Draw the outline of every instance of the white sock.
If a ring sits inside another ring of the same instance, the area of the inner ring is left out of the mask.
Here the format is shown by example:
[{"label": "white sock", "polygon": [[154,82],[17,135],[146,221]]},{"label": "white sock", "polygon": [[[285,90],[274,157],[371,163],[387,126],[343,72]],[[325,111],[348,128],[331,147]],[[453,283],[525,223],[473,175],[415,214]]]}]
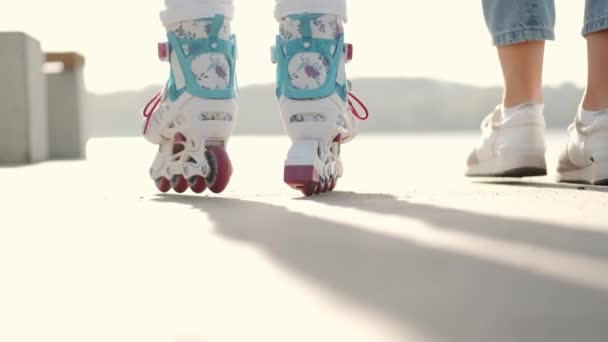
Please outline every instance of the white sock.
[{"label": "white sock", "polygon": [[524,111],[534,113],[538,113],[543,114],[544,104],[540,104],[536,103],[527,102],[516,106],[508,107],[502,106],[501,114],[503,119],[506,119],[516,114],[518,114]]},{"label": "white sock", "polygon": [[592,124],[595,118],[599,113],[608,111],[608,109],[606,109],[598,111],[588,111],[580,107],[579,111],[577,115],[579,120],[583,125],[588,126]]}]

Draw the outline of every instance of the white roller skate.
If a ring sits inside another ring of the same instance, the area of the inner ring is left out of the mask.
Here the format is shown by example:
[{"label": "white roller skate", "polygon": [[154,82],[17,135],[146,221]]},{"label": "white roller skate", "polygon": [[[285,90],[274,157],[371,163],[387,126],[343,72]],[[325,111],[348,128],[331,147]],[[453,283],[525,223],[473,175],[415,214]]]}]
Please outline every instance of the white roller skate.
[{"label": "white roller skate", "polygon": [[196,193],[201,193],[208,188],[215,193],[220,193],[226,188],[232,173],[232,165],[225,149],[237,118],[237,92],[235,79],[236,37],[230,33],[223,16],[219,15],[212,19],[204,19],[180,23],[168,30],[168,42],[159,44],[159,59],[170,62],[171,70],[169,79],[163,91],[153,98],[144,109],[145,123],[143,134],[148,141],[159,146],[159,151],[150,169],[150,174],[160,192],[168,192],[171,188],[178,193],[183,193],[189,188]]},{"label": "white roller skate", "polygon": [[[349,93],[350,85],[346,78],[345,64],[352,59],[353,47],[349,44],[345,44],[341,20],[336,16],[316,14],[302,14],[285,17],[281,23],[281,34],[277,37],[276,44],[272,49],[272,61],[277,64],[277,96],[279,100],[280,112],[288,134],[293,143],[288,153],[284,170],[284,181],[290,186],[301,191],[306,196],[334,190],[337,182],[343,173],[343,167],[340,157],[341,144],[352,140],[357,134],[355,117],[364,120],[368,118],[367,110],[360,100]],[[365,116],[360,116],[353,106],[349,96],[359,104],[366,112]]]}]

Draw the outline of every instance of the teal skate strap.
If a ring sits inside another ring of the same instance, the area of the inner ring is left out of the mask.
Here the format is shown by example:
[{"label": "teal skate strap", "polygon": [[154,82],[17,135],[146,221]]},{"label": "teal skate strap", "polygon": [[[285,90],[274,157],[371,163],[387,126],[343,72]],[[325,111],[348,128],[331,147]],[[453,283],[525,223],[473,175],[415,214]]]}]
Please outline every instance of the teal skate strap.
[{"label": "teal skate strap", "polygon": [[[345,79],[343,84],[337,83],[337,77],[345,52],[344,34],[340,35],[337,39],[329,39],[313,38],[311,30],[311,22],[321,16],[320,14],[301,14],[303,15],[292,16],[300,21],[300,30],[302,38],[291,40],[284,39],[279,35],[276,39],[276,45],[271,49],[273,63],[277,63],[277,86],[276,93],[277,97],[285,96],[288,98],[297,100],[323,98],[331,95],[336,91],[345,101],[347,100],[348,86]],[[327,61],[328,73],[327,78],[324,84],[317,88],[311,89],[300,89],[293,86],[290,80],[289,65],[291,60],[298,55],[304,53],[316,53],[322,56]]]},{"label": "teal skate strap", "polygon": [[[216,15],[213,19],[210,29],[208,38],[204,39],[184,39],[180,38],[173,32],[168,32],[169,50],[164,53],[170,55],[172,50],[175,52],[185,80],[185,87],[177,90],[173,69],[167,86],[170,99],[174,101],[186,91],[195,96],[212,99],[229,99],[235,97],[237,92],[235,77],[235,63],[237,56],[236,36],[232,35],[229,40],[219,39],[219,33],[224,24],[225,17],[221,15]],[[191,66],[194,60],[203,54],[218,53],[224,55],[230,66],[230,79],[227,88],[219,89],[211,89],[200,86],[196,80],[194,75],[191,71]]]}]

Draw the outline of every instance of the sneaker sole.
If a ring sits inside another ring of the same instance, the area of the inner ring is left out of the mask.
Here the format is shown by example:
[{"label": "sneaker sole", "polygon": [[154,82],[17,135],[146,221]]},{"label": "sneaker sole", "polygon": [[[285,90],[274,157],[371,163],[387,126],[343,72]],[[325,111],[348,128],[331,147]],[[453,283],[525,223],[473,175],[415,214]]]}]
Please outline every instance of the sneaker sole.
[{"label": "sneaker sole", "polygon": [[547,169],[528,167],[519,168],[510,170],[495,175],[496,177],[500,177],[519,178],[527,177],[546,176],[547,174]]},{"label": "sneaker sole", "polygon": [[466,176],[471,177],[495,177],[518,178],[530,177],[547,176],[547,171],[546,162],[544,156],[520,156],[507,159],[498,157],[480,164],[469,167],[466,173]]},{"label": "sneaker sole", "polygon": [[608,163],[597,163],[585,168],[584,168],[567,172],[558,172],[558,182],[564,183],[583,184],[588,184],[600,186],[608,186]]}]

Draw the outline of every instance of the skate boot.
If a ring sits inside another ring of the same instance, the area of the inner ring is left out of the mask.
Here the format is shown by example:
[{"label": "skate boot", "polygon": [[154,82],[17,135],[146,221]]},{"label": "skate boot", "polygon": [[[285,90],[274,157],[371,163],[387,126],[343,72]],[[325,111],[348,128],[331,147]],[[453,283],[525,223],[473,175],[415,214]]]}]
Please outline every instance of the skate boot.
[{"label": "skate boot", "polygon": [[237,117],[237,93],[235,77],[236,37],[230,34],[230,26],[224,16],[218,15],[213,18],[182,22],[168,28],[168,43],[159,43],[159,59],[170,62],[170,77],[163,90],[150,101],[144,110],[145,122],[143,133],[146,139],[152,143],[159,145],[159,150],[150,169],[150,175],[160,192],[168,192],[171,188],[178,193],[184,193],[189,188],[196,193],[201,193],[208,188],[215,193],[220,193],[226,188],[232,173],[232,165],[226,151],[226,147]]},{"label": "skate boot", "polygon": [[[285,161],[284,180],[291,187],[299,190],[307,196],[333,190],[343,173],[343,167],[340,157],[341,144],[348,142],[357,135],[355,117],[364,120],[368,118],[368,112],[362,102],[349,93],[350,85],[346,78],[345,64],[352,59],[353,47],[344,43],[343,20],[337,16],[317,14],[301,14],[286,17],[281,20],[280,33],[272,50],[272,61],[277,64],[277,95],[281,115],[292,144]],[[364,109],[365,116],[359,115],[352,100]]]}]

